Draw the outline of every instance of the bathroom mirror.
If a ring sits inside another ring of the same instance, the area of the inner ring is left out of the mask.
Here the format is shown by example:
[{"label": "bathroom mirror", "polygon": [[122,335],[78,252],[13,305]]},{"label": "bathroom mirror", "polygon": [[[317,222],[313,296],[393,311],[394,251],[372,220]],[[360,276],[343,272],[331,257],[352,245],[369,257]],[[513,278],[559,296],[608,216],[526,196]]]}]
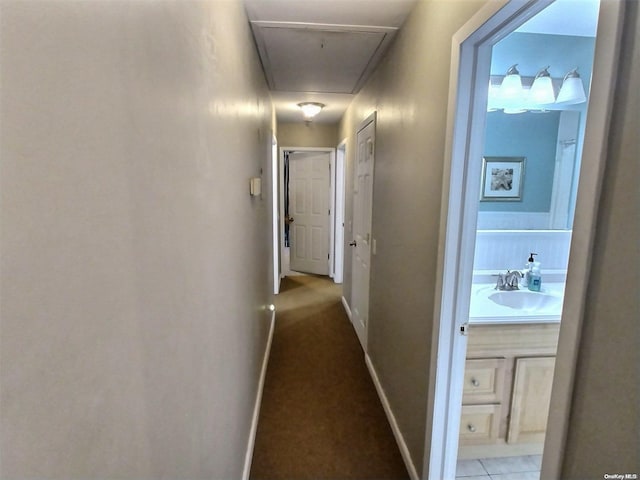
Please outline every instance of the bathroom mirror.
[{"label": "bathroom mirror", "polygon": [[[486,118],[484,157],[512,157],[525,158],[525,164],[518,195],[507,201],[482,197],[479,207],[478,230],[570,230],[572,225],[585,124],[587,101],[571,105],[555,103],[539,107],[512,105],[513,108],[496,108],[490,103]],[[565,75],[577,67],[584,89],[588,93],[595,43],[595,36],[549,34],[529,31],[524,26],[498,42],[492,49],[491,90],[495,91],[509,69],[516,64],[524,86],[525,98],[536,75],[547,66],[553,81],[554,95],[558,96]]]},{"label": "bathroom mirror", "polygon": [[[580,112],[555,110],[542,113],[534,112],[525,112],[515,115],[497,111],[487,113],[485,137],[485,159],[490,159],[499,166],[498,160],[510,161],[514,158],[523,159],[522,164],[514,164],[514,173],[519,181],[512,185],[519,190],[508,197],[501,197],[497,191],[495,198],[491,197],[485,184],[482,189],[483,194],[479,208],[479,229],[527,230],[570,229],[575,199],[573,190],[574,176],[579,173],[576,151],[577,141],[579,134]],[[487,178],[486,172],[482,179],[486,184]]]}]

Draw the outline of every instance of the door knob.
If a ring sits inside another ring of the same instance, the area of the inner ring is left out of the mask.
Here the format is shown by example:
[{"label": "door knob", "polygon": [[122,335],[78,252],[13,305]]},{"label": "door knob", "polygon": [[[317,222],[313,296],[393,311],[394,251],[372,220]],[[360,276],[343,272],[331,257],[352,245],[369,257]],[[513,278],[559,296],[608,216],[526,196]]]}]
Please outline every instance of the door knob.
[{"label": "door knob", "polygon": [[348,244],[351,246],[356,246],[357,244],[355,240],[351,242]]}]

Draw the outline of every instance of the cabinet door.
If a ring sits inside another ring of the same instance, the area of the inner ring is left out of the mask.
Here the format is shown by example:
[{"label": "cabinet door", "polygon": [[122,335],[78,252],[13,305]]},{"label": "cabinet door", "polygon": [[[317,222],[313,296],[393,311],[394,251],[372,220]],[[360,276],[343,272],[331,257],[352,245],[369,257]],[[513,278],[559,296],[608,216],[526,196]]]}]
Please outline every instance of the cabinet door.
[{"label": "cabinet door", "polygon": [[544,441],[550,401],[555,361],[555,357],[539,357],[535,358],[517,358],[510,414],[508,437],[508,443],[535,443]]}]

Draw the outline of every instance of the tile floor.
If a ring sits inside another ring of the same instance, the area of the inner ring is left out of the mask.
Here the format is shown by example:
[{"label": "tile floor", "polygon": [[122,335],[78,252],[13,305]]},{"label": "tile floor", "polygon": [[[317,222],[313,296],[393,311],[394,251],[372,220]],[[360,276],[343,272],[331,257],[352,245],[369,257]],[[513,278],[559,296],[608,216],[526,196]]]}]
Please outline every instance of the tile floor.
[{"label": "tile floor", "polygon": [[539,480],[542,455],[529,455],[525,456],[496,458],[488,458],[472,460],[459,460],[457,464],[456,479],[467,480]]}]

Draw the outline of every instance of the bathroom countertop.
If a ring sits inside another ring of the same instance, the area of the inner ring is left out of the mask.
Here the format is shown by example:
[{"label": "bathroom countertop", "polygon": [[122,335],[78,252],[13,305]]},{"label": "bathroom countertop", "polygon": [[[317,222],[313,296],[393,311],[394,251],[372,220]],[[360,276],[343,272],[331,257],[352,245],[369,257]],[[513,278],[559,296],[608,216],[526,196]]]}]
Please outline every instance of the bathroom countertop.
[{"label": "bathroom countertop", "polygon": [[[494,284],[481,283],[472,285],[469,323],[480,324],[516,324],[539,323],[560,323],[564,293],[564,283],[543,283],[541,292],[531,292],[526,289],[511,291],[497,291]],[[504,296],[513,295],[526,295],[537,294],[548,298],[550,304],[544,307],[514,308],[496,303],[490,297],[498,292]]]}]

